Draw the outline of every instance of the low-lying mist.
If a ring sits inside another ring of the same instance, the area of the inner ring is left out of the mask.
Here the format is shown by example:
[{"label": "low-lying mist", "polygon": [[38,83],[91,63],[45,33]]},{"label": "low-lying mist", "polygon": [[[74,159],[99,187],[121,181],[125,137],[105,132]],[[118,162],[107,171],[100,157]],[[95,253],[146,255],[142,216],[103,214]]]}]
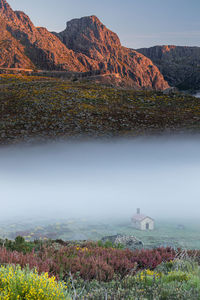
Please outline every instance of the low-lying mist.
[{"label": "low-lying mist", "polygon": [[108,218],[117,218],[126,217],[130,220],[131,215],[135,213],[137,207],[140,207],[142,212],[154,218],[199,218],[200,204],[200,141],[199,136],[193,137],[183,137],[163,138],[143,138],[131,140],[115,140],[111,142],[69,142],[51,143],[39,146],[21,146],[1,148],[0,153],[0,190],[1,208],[0,213],[1,219],[10,219],[14,217],[20,217],[69,218],[73,217]]}]

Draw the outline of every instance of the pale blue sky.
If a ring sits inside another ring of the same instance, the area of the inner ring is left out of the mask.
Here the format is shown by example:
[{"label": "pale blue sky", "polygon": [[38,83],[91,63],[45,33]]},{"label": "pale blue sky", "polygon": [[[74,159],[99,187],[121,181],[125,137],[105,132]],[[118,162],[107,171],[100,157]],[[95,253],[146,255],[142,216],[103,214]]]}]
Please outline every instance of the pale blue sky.
[{"label": "pale blue sky", "polygon": [[42,26],[46,27],[51,31],[62,31],[65,27],[65,22],[71,19],[88,15],[97,15],[103,23],[110,29],[118,34],[123,45],[132,48],[147,47],[160,44],[191,45],[196,46],[200,46],[200,0],[56,0],[7,0],[14,10],[22,10],[28,14],[36,26]]}]

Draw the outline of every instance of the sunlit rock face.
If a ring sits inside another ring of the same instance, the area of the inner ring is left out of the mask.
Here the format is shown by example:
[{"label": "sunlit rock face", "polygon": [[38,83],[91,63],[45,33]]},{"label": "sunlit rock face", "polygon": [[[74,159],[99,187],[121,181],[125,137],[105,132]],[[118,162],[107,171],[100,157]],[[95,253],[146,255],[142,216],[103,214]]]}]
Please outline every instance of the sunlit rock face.
[{"label": "sunlit rock face", "polygon": [[116,55],[121,45],[118,35],[106,28],[100,21],[96,16],[88,16],[90,17],[85,17],[78,19],[74,19],[68,22],[67,23],[67,27],[64,31],[60,33],[60,36],[63,40],[67,47],[77,52],[83,53],[90,57],[94,59],[101,58],[103,59],[105,55],[111,54]]},{"label": "sunlit rock face", "polygon": [[[8,4],[4,0],[0,0],[1,5],[0,8],[0,14],[6,23],[6,28],[11,34],[24,48],[24,53],[31,61],[33,65],[40,69],[57,70],[63,69],[80,72],[85,70],[79,62],[72,51],[69,50],[54,34],[50,33],[47,29],[35,27],[28,16],[24,13],[19,11],[14,12]],[[25,67],[22,62],[20,66]],[[11,65],[7,64],[7,67],[11,67]],[[3,63],[0,61],[1,65]]]},{"label": "sunlit rock face", "polygon": [[30,59],[25,55],[25,50],[23,45],[15,38],[12,35],[6,28],[6,24],[3,18],[0,17],[0,67],[5,67],[26,68],[33,68],[34,66]]},{"label": "sunlit rock face", "polygon": [[[24,13],[20,11],[14,11],[5,0],[0,0],[0,15],[6,25],[1,29],[11,36],[11,40],[15,40],[19,44],[16,48],[18,49],[17,60],[15,56],[15,48],[12,41],[8,39],[8,43],[0,43],[1,51],[5,54],[0,56],[0,65],[6,67],[34,68],[52,70],[64,70],[72,72],[90,72],[90,76],[98,75],[98,80],[104,83],[111,83],[115,85],[128,86],[140,89],[151,89],[162,90],[168,88],[168,84],[164,79],[157,67],[152,62],[152,61],[136,51],[121,46],[118,36],[104,26],[96,16],[84,17],[80,19],[74,19],[67,23],[67,27],[62,33],[51,33],[45,28],[41,28],[35,27],[28,16]],[[6,54],[10,48],[12,49],[10,59],[6,60]]]},{"label": "sunlit rock face", "polygon": [[161,90],[166,89],[168,85],[159,71],[157,67],[153,65],[152,61],[135,51],[121,46],[121,44],[118,36],[104,26],[96,16],[90,16],[88,17],[84,17],[80,19],[75,19],[68,22],[65,30],[58,35],[63,43],[70,49],[71,49],[77,53],[77,55],[84,54],[84,58],[80,56],[80,61],[92,70],[99,69],[106,74],[116,74],[116,80],[118,83],[125,84],[138,88],[152,88]]},{"label": "sunlit rock face", "polygon": [[158,46],[147,48],[138,49],[137,51],[151,59],[156,66],[157,66],[164,76],[164,77],[168,82],[171,86],[176,86],[182,89],[200,89],[200,77],[199,73],[200,63],[200,47],[190,47],[182,46],[166,45],[164,46]]}]

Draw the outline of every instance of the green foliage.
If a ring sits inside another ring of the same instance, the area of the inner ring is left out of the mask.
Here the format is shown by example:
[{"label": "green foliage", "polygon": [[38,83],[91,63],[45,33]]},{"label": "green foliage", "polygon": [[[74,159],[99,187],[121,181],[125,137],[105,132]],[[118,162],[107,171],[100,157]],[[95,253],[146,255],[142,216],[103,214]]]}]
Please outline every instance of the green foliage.
[{"label": "green foliage", "polygon": [[0,267],[0,298],[3,299],[13,300],[17,299],[46,300],[62,300],[71,299],[68,294],[66,286],[64,284],[56,282],[54,277],[49,278],[48,274],[46,273],[39,276],[36,271],[31,271],[27,268],[22,270],[19,266],[14,267],[12,266],[7,266],[5,267]]},{"label": "green foliage", "polygon": [[167,274],[168,275],[163,276],[163,281],[170,282],[179,281],[177,282],[189,281],[189,280],[191,277],[190,273],[181,271],[182,270],[177,270],[179,271],[172,271]]},{"label": "green foliage", "polygon": [[104,248],[111,248],[120,249],[124,249],[124,246],[121,244],[120,243],[116,244],[111,242],[112,241],[108,241],[102,242],[104,241],[99,240],[97,243],[98,246]]},{"label": "green foliage", "polygon": [[173,271],[177,271],[178,270],[183,272],[192,273],[194,274],[199,272],[199,266],[197,262],[192,258],[191,259],[188,255],[187,259],[177,259],[179,258],[166,262],[162,263],[155,269],[159,272],[162,272],[163,274],[167,274]]},{"label": "green foliage", "polygon": [[24,254],[32,252],[33,250],[37,250],[41,248],[42,246],[42,242],[38,240],[36,240],[33,242],[29,241],[31,242],[24,241],[26,240],[22,237],[21,236],[17,236],[14,241],[8,240],[9,239],[2,240],[1,238],[0,242],[0,246],[3,246],[8,250],[14,251],[23,252]]},{"label": "green foliage", "polygon": [[[118,300],[123,299],[148,299],[165,300],[172,299],[189,300],[187,299],[195,300],[200,299],[200,271],[198,268],[198,272],[193,270],[193,265],[189,268],[195,272],[186,272],[180,270],[172,271],[166,274],[155,271],[147,270],[142,271],[133,276],[128,275],[126,278],[122,279],[116,278],[109,282],[108,283],[95,281],[95,280],[88,282],[83,281],[80,277],[76,276],[74,283],[78,293],[82,293],[82,297],[87,297],[87,299],[102,299],[107,296],[110,299],[114,299]],[[179,261],[179,266],[187,264],[188,265],[194,263],[191,261]],[[68,290],[73,293],[71,286]],[[166,266],[165,271],[170,267]],[[164,262],[163,264],[163,270],[164,268]]]}]

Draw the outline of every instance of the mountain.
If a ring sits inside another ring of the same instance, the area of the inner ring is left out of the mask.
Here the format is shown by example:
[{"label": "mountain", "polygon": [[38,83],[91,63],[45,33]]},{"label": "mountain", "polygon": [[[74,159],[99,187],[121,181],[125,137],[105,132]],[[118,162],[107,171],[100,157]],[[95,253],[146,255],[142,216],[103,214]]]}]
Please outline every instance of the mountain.
[{"label": "mountain", "polygon": [[[20,11],[13,11],[9,4],[4,0],[0,0],[0,16],[4,24],[1,28],[0,49],[0,66],[9,67],[28,68],[32,67],[45,70],[61,70],[71,72],[89,72],[91,75],[98,74],[105,83],[111,76],[115,84],[137,88],[143,88],[161,90],[168,88],[168,84],[164,79],[161,73],[151,60],[134,50],[123,47],[117,35],[105,27],[97,17],[93,16],[76,19],[67,22],[67,28],[60,33],[50,32],[45,28],[41,27],[35,27],[28,16],[24,13]],[[10,54],[8,60],[6,53]]]},{"label": "mountain", "polygon": [[134,50],[123,47],[117,35],[105,27],[96,16],[91,16],[89,17],[84,17],[80,19],[75,19],[68,22],[65,30],[57,35],[66,46],[78,54],[84,54],[86,58],[83,59],[79,58],[82,64],[89,66],[90,70],[99,69],[105,72],[118,74],[120,79],[125,82],[134,87],[143,87],[159,89],[165,89],[168,87],[167,83],[163,80],[163,76],[150,60]]},{"label": "mountain", "polygon": [[137,49],[137,51],[151,59],[153,62],[159,69],[164,76],[165,80],[168,80],[169,85],[178,87],[182,89],[200,89],[200,47],[190,47],[182,46],[167,45],[163,46],[156,46],[148,48]]},{"label": "mountain", "polygon": [[24,55],[28,56],[32,63],[38,68],[52,70],[58,70],[67,68],[71,71],[75,71],[80,72],[85,70],[79,63],[73,52],[66,48],[64,44],[53,34],[48,31],[47,29],[39,27],[35,27],[29,18],[26,14],[20,11],[16,11],[14,12],[5,0],[0,0],[0,14],[6,23],[6,27],[13,37],[20,42],[20,43],[24,48]]},{"label": "mountain", "polygon": [[18,40],[14,38],[11,34],[6,28],[6,24],[4,19],[0,17],[0,67],[5,67],[14,68],[12,67],[19,68],[24,68],[28,69],[29,68],[33,68],[34,66],[30,59],[25,55],[25,51],[24,47]]}]

